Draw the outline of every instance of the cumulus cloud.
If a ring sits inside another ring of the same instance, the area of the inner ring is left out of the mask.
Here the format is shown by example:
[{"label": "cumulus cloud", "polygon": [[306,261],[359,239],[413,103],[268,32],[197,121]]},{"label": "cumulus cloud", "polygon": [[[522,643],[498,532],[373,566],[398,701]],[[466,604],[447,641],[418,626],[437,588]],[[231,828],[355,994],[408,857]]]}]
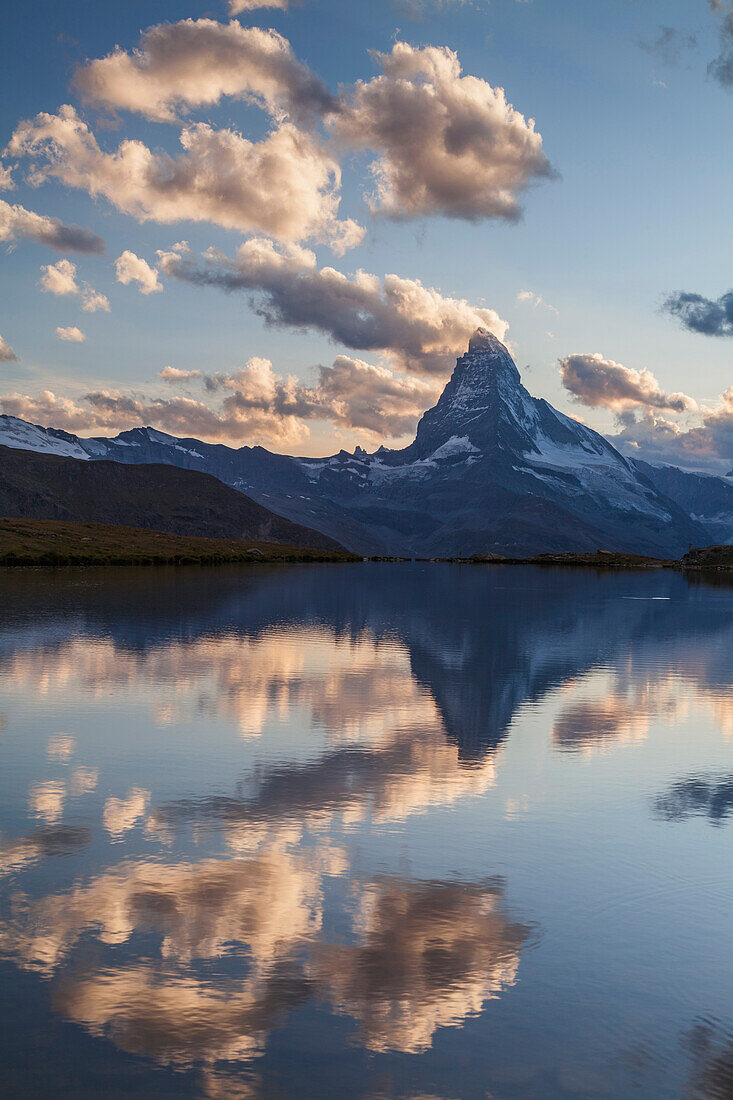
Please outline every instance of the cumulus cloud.
[{"label": "cumulus cloud", "polygon": [[90,230],[76,225],[66,225],[60,219],[38,214],[25,208],[19,204],[12,205],[0,199],[0,241],[11,243],[20,238],[30,239],[47,246],[57,251],[74,251],[90,254],[102,254],[105,250],[105,241]]},{"label": "cumulus cloud", "polygon": [[162,291],[162,286],[159,280],[157,271],[149,266],[147,262],[129,250],[125,250],[115,261],[115,267],[117,280],[124,285],[129,285],[133,282],[137,282],[140,293],[144,295]]},{"label": "cumulus cloud", "polygon": [[124,140],[113,153],[105,153],[91,131],[70,105],[63,106],[57,115],[43,113],[18,125],[7,148],[15,155],[34,158],[29,180],[35,185],[51,178],[95,196],[102,195],[117,209],[142,221],[173,223],[183,220],[211,223],[243,232],[264,232],[289,242],[308,238],[329,243],[338,254],[360,242],[365,231],[352,220],[338,221],[341,175],[339,165],[320,140],[284,121],[257,143],[230,129],[217,130],[202,123],[185,128],[179,137],[184,150],[178,157],[153,153],[142,141]]},{"label": "cumulus cloud", "polygon": [[[733,386],[729,387],[714,405],[700,405],[684,393],[668,393],[662,390],[655,376],[647,370],[637,371],[596,354],[577,354],[558,361],[563,384],[576,400],[589,407],[610,409],[616,415],[618,432],[608,438],[626,454],[652,462],[670,463],[693,469],[705,469],[719,473],[727,473],[733,463]],[[673,417],[683,415],[681,422]]]},{"label": "cumulus cloud", "polygon": [[340,354],[330,366],[318,366],[316,384],[308,387],[293,377],[285,378],[276,375],[269,360],[256,357],[249,360],[245,370],[231,374],[204,375],[204,385],[209,392],[221,389],[231,391],[224,404],[228,411],[240,413],[256,410],[277,417],[328,421],[337,426],[395,438],[413,431],[422,412],[438,395],[439,386],[425,380],[399,376],[384,368]]},{"label": "cumulus cloud", "polygon": [[82,303],[82,309],[87,312],[95,312],[99,311],[110,312],[110,307],[109,299],[104,294],[96,291],[87,284],[84,284],[81,291]]},{"label": "cumulus cloud", "polygon": [[667,393],[662,390],[653,374],[647,370],[638,371],[608,359],[597,353],[571,355],[559,361],[560,374],[563,384],[577,401],[590,407],[611,409],[616,412],[643,407],[669,411],[679,413],[696,408],[695,402],[683,393]]},{"label": "cumulus cloud", "polygon": [[0,362],[12,362],[17,360],[17,356],[5,339],[0,334]]},{"label": "cumulus cloud", "polygon": [[446,47],[415,47],[397,41],[390,54],[375,54],[383,73],[372,80],[358,82],[331,122],[335,132],[345,144],[379,153],[371,168],[376,187],[368,200],[372,211],[398,218],[437,214],[474,221],[483,218],[517,219],[521,214],[519,194],[535,181],[554,177],[554,172],[542,148],[542,139],[532,119],[527,119],[507,101],[504,90],[474,76],[463,76],[457,55]]},{"label": "cumulus cloud", "polygon": [[73,262],[63,259],[52,265],[41,265],[42,274],[40,282],[42,290],[58,296],[79,296],[82,301],[82,309],[87,312],[110,311],[110,306],[108,298],[85,282],[79,286],[76,280],[77,267]]},{"label": "cumulus cloud", "polygon": [[485,327],[503,340],[508,326],[493,309],[474,306],[465,300],[447,297],[417,280],[387,274],[383,279],[360,270],[350,277],[331,267],[318,268],[315,253],[297,246],[277,247],[272,241],[255,237],[241,245],[234,259],[210,248],[200,264],[187,254],[173,251],[159,253],[161,270],[166,274],[198,285],[208,285],[251,293],[256,310],[271,325],[318,330],[350,349],[382,351],[398,369],[420,374],[445,376],[477,327]]},{"label": "cumulus cloud", "polygon": [[12,190],[15,186],[12,176],[12,168],[0,165],[0,190]]},{"label": "cumulus cloud", "polygon": [[77,343],[81,343],[86,340],[86,336],[77,326],[68,326],[66,327],[58,326],[55,331],[58,338],[63,341]]},{"label": "cumulus cloud", "polygon": [[17,393],[13,393],[0,397],[0,407],[5,414],[29,421],[33,423],[50,425],[73,432],[84,431],[89,423],[89,412],[71,399],[60,396],[49,390],[43,390],[35,397]]},{"label": "cumulus cloud", "polygon": [[[210,19],[186,20],[154,26],[143,34],[137,48],[129,53],[118,48],[106,57],[92,61],[75,73],[75,84],[85,102],[98,106],[137,112],[154,121],[173,121],[180,110],[216,104],[225,96],[256,102],[276,116],[289,115],[297,119],[306,119],[336,110],[337,102],[320,79],[294,57],[289,41],[274,30],[243,26],[235,21],[225,24]],[[285,7],[284,3],[266,5]]]},{"label": "cumulus cloud", "polygon": [[376,366],[342,355],[336,357],[332,366],[320,366],[316,394],[329,420],[338,425],[396,438],[413,433],[419,417],[439,396],[440,385],[422,379],[401,377],[381,366]]},{"label": "cumulus cloud", "polygon": [[669,313],[679,319],[685,329],[692,332],[713,336],[733,336],[733,291],[729,291],[716,300],[710,299],[696,293],[680,292],[667,298],[663,308]]},{"label": "cumulus cloud", "polygon": [[100,430],[127,428],[146,422],[178,436],[201,436],[211,440],[259,442],[282,446],[300,443],[309,437],[309,423],[319,421],[381,441],[385,438],[398,439],[413,432],[424,409],[433,403],[441,386],[433,381],[399,375],[383,367],[341,355],[330,366],[319,365],[310,384],[292,376],[278,375],[269,359],[251,357],[242,369],[229,373],[205,373],[198,370],[182,370],[167,365],[158,376],[171,387],[198,384],[216,405],[187,395],[168,398],[116,391],[94,391],[85,394],[78,402],[62,399],[47,390],[36,398],[17,393],[0,399],[0,407],[5,413],[35,422],[50,423],[65,430],[93,433]]},{"label": "cumulus cloud", "polygon": [[41,286],[43,290],[56,296],[75,295],[79,293],[80,288],[76,281],[76,265],[69,260],[63,259],[52,265],[45,265],[41,267]]},{"label": "cumulus cloud", "polygon": [[718,473],[727,473],[733,464],[733,385],[722,394],[713,407],[702,410],[700,423],[687,428],[648,409],[641,417],[631,416],[623,420],[620,432],[610,439],[626,453],[655,462],[670,463],[694,469],[706,469]]},{"label": "cumulus cloud", "polygon": [[196,370],[182,370],[169,365],[160,370],[158,377],[162,380],[172,384],[189,381],[200,376],[200,371]]}]

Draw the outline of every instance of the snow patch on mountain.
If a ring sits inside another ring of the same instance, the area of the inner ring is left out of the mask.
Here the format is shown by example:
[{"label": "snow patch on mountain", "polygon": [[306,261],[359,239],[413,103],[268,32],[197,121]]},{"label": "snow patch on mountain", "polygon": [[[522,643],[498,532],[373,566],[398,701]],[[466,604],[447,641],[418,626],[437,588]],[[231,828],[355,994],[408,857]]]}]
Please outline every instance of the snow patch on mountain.
[{"label": "snow patch on mountain", "polygon": [[0,445],[13,448],[86,460],[90,457],[77,441],[70,441],[41,426],[32,424],[15,417],[7,415],[0,415]]},{"label": "snow patch on mountain", "polygon": [[471,443],[467,436],[453,436],[434,451],[431,457],[435,460],[454,456],[466,453],[478,453],[478,448]]}]

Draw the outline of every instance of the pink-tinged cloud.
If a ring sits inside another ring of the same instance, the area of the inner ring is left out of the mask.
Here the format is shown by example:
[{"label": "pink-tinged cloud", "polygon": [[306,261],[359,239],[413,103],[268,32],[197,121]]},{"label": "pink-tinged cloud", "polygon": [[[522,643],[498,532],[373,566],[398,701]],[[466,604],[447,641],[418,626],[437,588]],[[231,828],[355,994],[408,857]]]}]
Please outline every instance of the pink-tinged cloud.
[{"label": "pink-tinged cloud", "polygon": [[341,177],[339,165],[319,139],[284,121],[258,142],[251,142],[232,129],[217,130],[203,123],[184,128],[180,136],[184,152],[176,157],[151,151],[142,141],[124,140],[113,153],[102,151],[93,133],[68,104],[55,115],[43,113],[18,125],[7,148],[14,155],[33,159],[30,181],[37,184],[50,179],[107,199],[113,206],[143,222],[175,223],[181,221],[207,222],[246,233],[261,231],[288,242],[311,239],[329,244],[339,254],[362,240],[365,231],[351,220],[338,220]]},{"label": "pink-tinged cloud", "polygon": [[115,391],[92,391],[72,402],[46,390],[36,397],[16,393],[0,399],[0,407],[7,414],[85,434],[133,427],[145,423],[179,436],[194,436],[234,443],[261,443],[279,447],[294,446],[309,438],[309,424],[319,422],[356,433],[366,440],[398,439],[413,432],[421,413],[434,402],[440,387],[432,381],[396,375],[387,368],[339,355],[330,366],[317,366],[314,380],[310,385],[292,376],[279,376],[268,359],[252,357],[240,371],[216,374],[165,367],[158,376],[171,387],[199,385],[205,400],[187,395],[170,397]]},{"label": "pink-tinged cloud", "polygon": [[517,219],[521,214],[520,194],[533,183],[556,175],[542,147],[542,139],[532,119],[527,119],[508,102],[504,91],[475,76],[463,75],[457,54],[446,47],[415,47],[397,41],[389,54],[374,53],[383,73],[370,81],[359,81],[348,95],[343,96],[341,110],[330,120],[334,133],[347,145],[378,153],[371,167],[375,185],[368,199],[372,211],[397,218],[441,215],[474,221],[486,218]]},{"label": "pink-tinged cloud", "polygon": [[57,338],[65,342],[82,343],[86,340],[86,335],[77,326],[58,326],[55,331]]},{"label": "pink-tinged cloud", "polygon": [[242,245],[233,259],[211,248],[198,263],[188,252],[174,251],[160,253],[160,270],[168,275],[191,283],[250,293],[258,312],[272,325],[320,331],[349,349],[383,352],[397,369],[417,374],[445,377],[477,327],[485,327],[503,340],[508,326],[493,309],[475,306],[465,300],[447,297],[417,280],[388,274],[383,279],[360,270],[350,276],[330,267],[318,268],[314,252],[295,246],[278,248],[272,241],[255,237]]},{"label": "pink-tinged cloud", "polygon": [[76,280],[77,266],[66,258],[52,265],[42,265],[41,270],[42,274],[40,282],[41,289],[56,296],[77,296],[81,298],[83,310],[87,312],[110,311],[110,304],[108,298],[85,282],[80,285]]},{"label": "pink-tinged cloud", "polygon": [[680,413],[697,408],[693,399],[681,392],[668,393],[663,391],[654,375],[648,370],[639,371],[624,366],[597,353],[572,354],[559,361],[560,376],[564,386],[578,402],[590,407],[611,409],[616,412],[643,407]]},{"label": "pink-tinged cloud", "polygon": [[272,9],[287,10],[289,6],[288,0],[228,0],[229,11],[231,15],[237,15],[242,13],[259,9]]},{"label": "pink-tinged cloud", "polygon": [[639,418],[632,416],[622,419],[620,432],[610,439],[626,453],[653,462],[661,462],[691,468],[707,469],[719,473],[728,473],[733,465],[733,385],[721,395],[714,407],[700,409],[700,423],[687,427],[648,410]]},{"label": "pink-tinged cloud", "polygon": [[63,259],[52,265],[45,265],[41,267],[42,276],[40,282],[42,290],[57,296],[78,295],[80,288],[76,281],[76,265],[69,260]]},{"label": "pink-tinged cloud", "polygon": [[190,381],[201,376],[201,372],[197,370],[187,370],[181,369],[168,365],[159,372],[158,377],[165,382],[172,384],[176,384]]},{"label": "pink-tinged cloud", "polygon": [[210,19],[188,19],[175,23],[166,23],[151,27],[141,37],[138,47],[129,53],[118,48],[104,58],[93,60],[78,70],[73,81],[85,102],[98,107],[136,112],[156,121],[173,121],[183,110],[216,105],[224,96],[253,101],[278,118],[284,115],[303,121],[337,109],[337,102],[320,79],[295,57],[288,40],[274,30],[243,26],[238,22],[220,23]]},{"label": "pink-tinged cloud", "polygon": [[0,199],[0,241],[12,243],[19,239],[28,239],[47,246],[57,251],[72,251],[91,254],[102,254],[105,250],[104,240],[88,229],[75,225],[64,224],[60,219],[38,214],[18,204],[12,205]]},{"label": "pink-tinged cloud", "polygon": [[0,336],[0,363],[3,363],[17,361],[17,356],[13,349],[7,342],[1,334]]}]

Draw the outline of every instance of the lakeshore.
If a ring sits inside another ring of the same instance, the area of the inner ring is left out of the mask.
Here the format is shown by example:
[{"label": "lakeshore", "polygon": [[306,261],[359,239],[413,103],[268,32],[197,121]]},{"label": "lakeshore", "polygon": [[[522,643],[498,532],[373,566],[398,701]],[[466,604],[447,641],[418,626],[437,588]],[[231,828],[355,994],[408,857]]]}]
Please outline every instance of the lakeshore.
[{"label": "lakeshore", "polygon": [[727,573],[733,571],[733,546],[714,546],[692,549],[680,559],[669,559],[601,550],[590,553],[550,553],[520,558],[489,554],[460,557],[420,559],[375,556],[367,558],[345,551],[329,551],[261,541],[184,536],[141,528],[44,520],[0,518],[0,566],[201,565],[273,563],[328,563],[361,562],[404,563],[416,560],[439,564],[494,565],[500,566],[529,565],[548,567],[636,570],[668,570]]}]

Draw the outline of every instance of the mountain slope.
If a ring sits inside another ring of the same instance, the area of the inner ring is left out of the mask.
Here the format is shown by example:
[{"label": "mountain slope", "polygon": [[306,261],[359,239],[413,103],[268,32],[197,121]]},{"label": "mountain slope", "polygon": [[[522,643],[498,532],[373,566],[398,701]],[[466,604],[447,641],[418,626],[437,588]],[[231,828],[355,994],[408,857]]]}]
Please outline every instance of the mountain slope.
[{"label": "mountain slope", "polygon": [[297,525],[275,514],[207,474],[181,470],[167,464],[130,466],[110,461],[92,462],[0,446],[0,512],[1,516],[111,524],[155,530],[190,536],[260,540],[318,549],[340,549],[339,544],[320,533]]},{"label": "mountain slope", "polygon": [[733,481],[728,477],[685,471],[673,466],[657,466],[635,459],[631,464],[660,491],[675,500],[684,510],[705,527],[714,543],[733,544]]},{"label": "mountain slope", "polygon": [[161,462],[208,472],[281,515],[329,534],[356,552],[435,556],[494,552],[522,556],[544,552],[607,549],[676,558],[690,547],[712,541],[709,532],[597,433],[529,395],[505,346],[487,331],[477,330],[436,405],[422,416],[414,442],[400,451],[380,448],[371,455],[359,448],[320,460],[275,455],[260,447],[235,449],[166,435],[149,428],[138,428],[111,439],[84,439],[40,428],[42,446],[78,446],[92,459],[112,458],[124,463]]}]

